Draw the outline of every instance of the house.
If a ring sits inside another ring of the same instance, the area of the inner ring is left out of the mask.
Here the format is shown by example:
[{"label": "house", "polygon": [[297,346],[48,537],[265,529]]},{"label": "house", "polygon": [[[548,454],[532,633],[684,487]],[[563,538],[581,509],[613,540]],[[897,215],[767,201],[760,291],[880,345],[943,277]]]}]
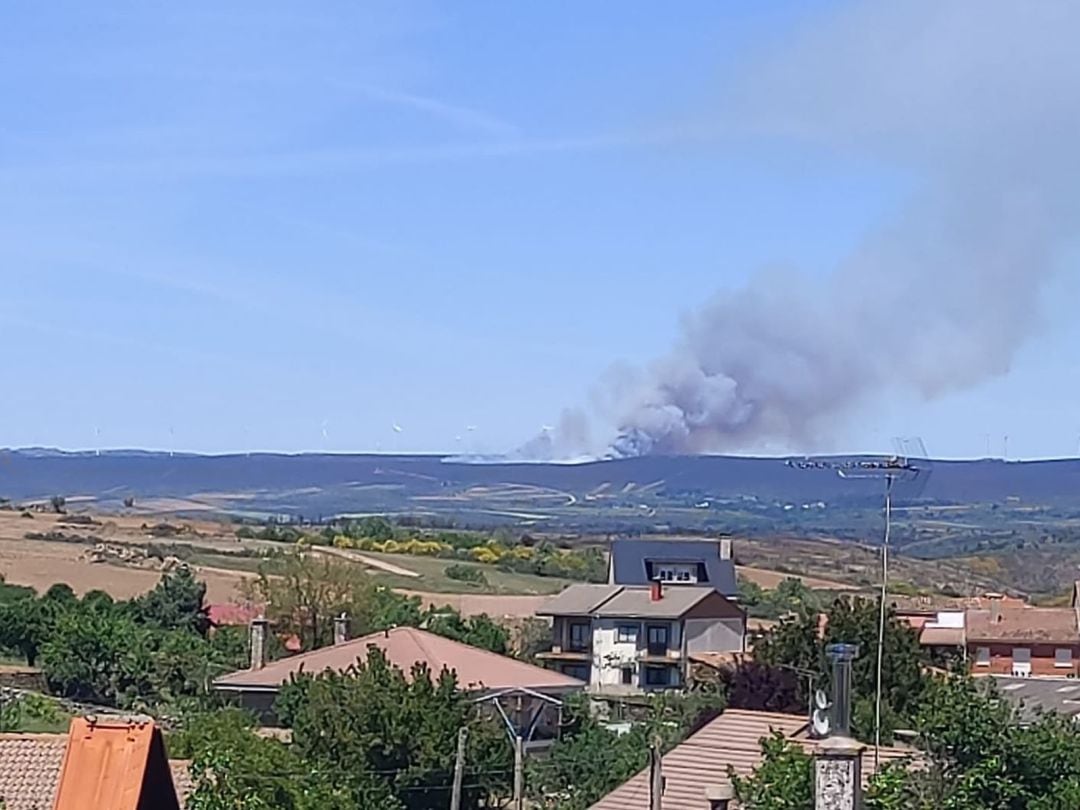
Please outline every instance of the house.
[{"label": "house", "polygon": [[[164,773],[161,767],[164,755],[159,731],[144,719],[134,721],[115,718],[91,720],[75,717],[69,734],[0,733],[0,805],[7,810],[45,810],[49,808],[106,807],[122,810],[144,807],[164,808],[182,806],[193,787],[186,761],[168,761]],[[144,796],[146,804],[124,804],[111,791],[124,789],[136,802]]]},{"label": "house", "polygon": [[[418,628],[398,627],[349,640],[346,635],[343,618],[335,623],[335,641],[332,645],[267,663],[264,658],[266,622],[258,619],[252,622],[251,667],[221,677],[214,681],[213,688],[268,720],[273,720],[273,703],[282,686],[299,673],[318,674],[327,670],[344,672],[368,656],[369,649],[376,648],[382,651],[389,663],[400,669],[408,676],[415,664],[425,664],[435,678],[445,669],[455,671],[460,688],[477,696],[516,690],[535,693],[554,698],[584,689],[585,684],[573,677],[452,640]],[[524,701],[522,711],[529,710],[529,700]]]},{"label": "house", "polygon": [[992,601],[990,609],[968,610],[965,616],[966,651],[974,674],[1014,675],[1019,677],[1042,676],[1076,677],[1080,651],[1080,626],[1075,608],[1006,608],[998,601]]},{"label": "house", "polygon": [[742,608],[709,585],[669,585],[656,580],[648,587],[574,584],[549,601],[537,614],[553,620],[552,650],[537,656],[557,671],[587,682],[591,691],[630,692],[658,690],[682,687],[687,681],[690,656],[701,653],[741,652],[745,649],[746,616]]},{"label": "house", "polygon": [[980,596],[954,597],[926,596],[891,596],[890,601],[897,619],[907,624],[919,632],[920,645],[927,647],[954,648],[961,650],[965,649],[967,636],[965,629],[969,612],[983,610],[1022,610],[1030,607],[1024,600],[999,593],[988,593]]},{"label": "house", "polygon": [[[722,795],[718,789],[727,785],[729,765],[739,776],[750,776],[762,760],[761,740],[777,731],[812,754],[818,744],[809,734],[806,716],[741,710],[727,710],[662,757],[661,766],[663,777],[662,806],[664,810],[710,810],[723,804],[710,797]],[[649,770],[645,769],[596,802],[589,810],[626,810],[649,807]],[[881,763],[895,762],[912,756],[912,750],[884,746],[879,751]],[[874,752],[870,747],[863,755],[862,771],[865,779],[874,772]]]},{"label": "house", "polygon": [[637,539],[617,539],[612,544],[609,560],[608,585],[645,586],[657,580],[674,585],[708,586],[730,598],[736,598],[738,591],[730,537],[718,540],[694,539],[645,540]]}]

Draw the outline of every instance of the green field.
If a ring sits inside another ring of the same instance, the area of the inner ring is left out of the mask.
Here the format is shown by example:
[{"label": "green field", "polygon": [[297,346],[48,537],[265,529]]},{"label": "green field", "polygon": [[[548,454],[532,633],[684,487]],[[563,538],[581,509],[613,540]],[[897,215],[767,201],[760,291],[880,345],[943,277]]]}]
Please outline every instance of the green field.
[{"label": "green field", "polygon": [[[365,556],[381,560],[418,573],[421,577],[413,578],[372,570],[372,574],[382,582],[394,588],[450,593],[542,594],[542,595],[558,593],[571,583],[565,579],[501,571],[495,566],[418,556],[364,552]],[[450,578],[445,575],[446,567],[460,563],[483,571],[488,583],[487,587]]]},{"label": "green field", "polygon": [[[376,569],[367,569],[379,582],[393,588],[444,593],[485,593],[515,595],[544,595],[558,593],[571,583],[566,579],[500,571],[496,566],[427,557],[373,552],[356,552],[367,557],[384,561],[419,574],[416,578],[386,572]],[[261,562],[259,558],[236,555],[200,552],[188,556],[186,561],[193,565],[256,573]],[[445,570],[456,563],[481,570],[488,581],[486,586],[453,579],[446,576]]]}]

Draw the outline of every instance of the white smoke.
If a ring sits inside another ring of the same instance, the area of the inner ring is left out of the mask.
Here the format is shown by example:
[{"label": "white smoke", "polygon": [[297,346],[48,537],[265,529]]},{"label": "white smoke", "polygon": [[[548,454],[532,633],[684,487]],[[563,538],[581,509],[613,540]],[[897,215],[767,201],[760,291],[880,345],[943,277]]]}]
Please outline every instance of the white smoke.
[{"label": "white smoke", "polygon": [[[1080,30],[1080,3],[944,2],[880,3],[848,8],[777,46],[780,56],[763,59],[747,71],[753,78],[726,95],[720,106],[752,133],[884,163],[912,176],[915,188],[909,199],[863,239],[855,251],[826,278],[812,279],[793,270],[763,272],[743,289],[722,292],[684,320],[681,338],[671,350],[643,370],[622,374],[603,398],[602,418],[616,430],[610,449],[617,454],[718,452],[776,446],[809,450],[825,448],[839,421],[859,406],[897,387],[931,399],[1006,373],[1018,348],[1038,327],[1042,283],[1057,269],[1080,221],[1080,62],[1074,55],[1073,32]],[[556,436],[548,442],[555,450],[573,444],[572,436]]]}]

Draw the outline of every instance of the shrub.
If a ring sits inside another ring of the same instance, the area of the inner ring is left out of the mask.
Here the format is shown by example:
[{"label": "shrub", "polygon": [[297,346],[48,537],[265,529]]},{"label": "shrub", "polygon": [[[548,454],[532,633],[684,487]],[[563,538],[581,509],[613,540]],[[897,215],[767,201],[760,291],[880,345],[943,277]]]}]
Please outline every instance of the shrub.
[{"label": "shrub", "polygon": [[448,578],[479,585],[486,585],[487,581],[486,577],[481,569],[471,566],[458,563],[449,566],[445,569],[445,573]]}]

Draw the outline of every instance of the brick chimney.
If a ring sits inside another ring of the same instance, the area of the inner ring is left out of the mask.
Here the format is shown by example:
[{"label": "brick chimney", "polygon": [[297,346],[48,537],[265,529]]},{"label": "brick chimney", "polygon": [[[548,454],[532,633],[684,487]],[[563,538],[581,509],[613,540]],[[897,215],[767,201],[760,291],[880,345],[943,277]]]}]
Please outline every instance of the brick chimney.
[{"label": "brick chimney", "polygon": [[663,596],[663,583],[658,579],[656,579],[651,582],[650,591],[650,601],[657,602],[662,600]]},{"label": "brick chimney", "polygon": [[334,645],[343,644],[349,640],[349,622],[347,614],[343,612],[338,616],[334,618],[333,625],[333,641]]},{"label": "brick chimney", "polygon": [[725,560],[732,559],[732,537],[720,537],[719,554],[720,559]]},{"label": "brick chimney", "polygon": [[260,670],[266,665],[266,647],[268,623],[265,617],[260,616],[253,619],[250,624],[250,670]]}]

